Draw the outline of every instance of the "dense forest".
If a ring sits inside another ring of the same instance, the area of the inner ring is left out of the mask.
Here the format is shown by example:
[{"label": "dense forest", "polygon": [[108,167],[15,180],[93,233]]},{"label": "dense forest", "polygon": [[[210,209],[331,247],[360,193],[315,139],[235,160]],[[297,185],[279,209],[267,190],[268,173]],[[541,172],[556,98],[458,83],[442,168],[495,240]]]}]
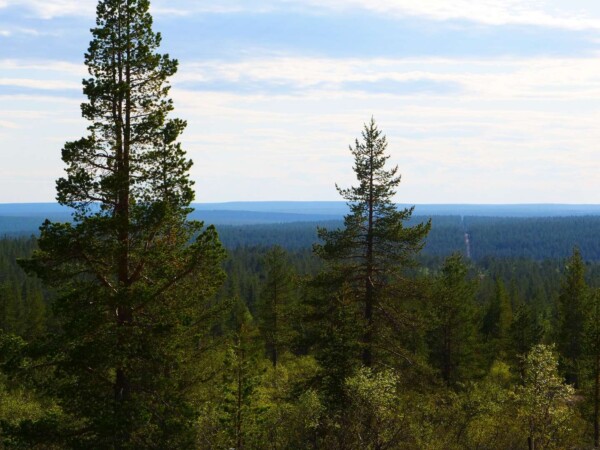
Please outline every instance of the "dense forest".
[{"label": "dense forest", "polygon": [[[223,267],[228,277],[213,299],[222,309],[211,319],[213,349],[201,358],[204,381],[193,388],[197,441],[188,448],[377,448],[381,443],[390,448],[527,448],[527,440],[534,432],[537,439],[551,439],[541,448],[592,447],[594,417],[594,349],[589,344],[594,294],[600,286],[600,265],[583,261],[577,252],[565,260],[541,260],[488,257],[474,262],[457,255],[445,258],[422,255],[406,273],[410,294],[402,298],[410,321],[401,335],[408,359],[366,369],[360,362],[360,339],[356,336],[358,321],[342,308],[332,317],[319,309],[352,305],[328,305],[318,295],[324,264],[309,247],[287,251],[278,246],[240,245],[229,248]],[[54,421],[67,420],[51,390],[40,390],[38,369],[21,354],[28,344],[60,331],[53,311],[55,294],[37,279],[26,276],[16,261],[30,256],[36,245],[36,239],[0,239],[0,292],[3,368],[0,407],[5,448],[80,448],[56,430],[37,429],[50,411]],[[563,381],[572,366],[579,368],[575,392]],[[584,343],[573,359],[572,336],[581,336]],[[586,299],[578,312],[569,305],[579,296]],[[569,315],[580,313],[578,324]],[[559,334],[573,324],[566,335]]]},{"label": "dense forest", "polygon": [[[524,218],[436,216],[427,217],[414,216],[406,224],[413,225],[432,219],[432,228],[425,240],[425,245],[422,251],[423,255],[444,257],[456,252],[466,255],[467,249],[465,234],[469,234],[469,257],[478,261],[491,256],[502,258],[522,258],[540,261],[547,259],[566,259],[572,252],[574,247],[580,248],[583,258],[588,261],[600,262],[600,241],[597,236],[600,225],[600,217],[594,216],[553,218],[549,217]],[[278,245],[290,250],[309,249],[317,240],[317,227],[336,228],[342,225],[342,221],[251,225],[219,225],[221,241],[229,248],[241,246],[265,246]]]},{"label": "dense forest", "polygon": [[189,173],[192,164],[178,140],[187,123],[172,117],[169,80],[177,71],[178,61],[159,53],[161,35],[153,30],[148,0],[100,0],[85,63],[90,76],[82,82],[87,99],[80,111],[89,124],[87,136],[65,144],[61,152],[66,174],[56,182],[58,203],[72,212],[71,221],[43,221],[36,236],[0,238],[0,449],[340,449],[551,449],[600,448],[600,279],[598,218],[495,219],[466,216],[423,218],[394,202],[401,180],[398,167],[389,164],[386,137],[372,117],[350,148],[356,184],[336,187],[349,209],[341,222],[217,228],[190,218],[195,192]]},{"label": "dense forest", "polygon": [[[533,259],[539,261],[547,259],[564,259],[570,255],[574,247],[580,248],[584,259],[590,261],[600,261],[600,246],[597,236],[597,231],[600,227],[600,216],[513,218],[502,217],[458,216],[413,216],[406,224],[412,225],[432,220],[432,227],[426,239],[422,254],[441,257],[448,256],[454,252],[467,253],[465,234],[469,234],[469,258],[479,260],[490,256]],[[317,227],[336,228],[342,226],[342,221],[332,221],[249,224],[234,225],[230,224],[219,225],[220,239],[227,248],[235,248],[239,246],[269,246],[278,245],[288,250],[310,249],[317,240]],[[25,222],[18,218],[0,217],[0,231],[4,220],[6,227],[0,236],[11,237],[21,237],[33,235],[43,219],[28,218]],[[35,227],[29,225],[37,220]],[[8,222],[13,224],[9,229]]]}]

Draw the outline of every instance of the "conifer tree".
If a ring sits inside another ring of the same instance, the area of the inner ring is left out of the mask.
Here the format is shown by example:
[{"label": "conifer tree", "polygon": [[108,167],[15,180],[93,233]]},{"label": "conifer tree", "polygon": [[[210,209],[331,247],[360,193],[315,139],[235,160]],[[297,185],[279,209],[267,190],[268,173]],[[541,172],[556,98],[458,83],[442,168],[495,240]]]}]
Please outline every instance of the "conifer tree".
[{"label": "conifer tree", "polygon": [[225,361],[225,367],[223,375],[223,384],[224,392],[222,409],[223,413],[222,422],[226,429],[229,439],[227,447],[238,449],[252,447],[248,442],[251,438],[253,422],[258,421],[261,412],[256,404],[256,391],[260,383],[261,369],[260,347],[258,337],[258,333],[252,316],[244,303],[236,298],[232,318],[232,331],[231,340]]},{"label": "conifer tree", "polygon": [[339,193],[347,202],[351,212],[344,217],[344,228],[335,230],[319,229],[318,234],[323,243],[315,246],[316,253],[328,263],[330,269],[339,272],[351,288],[356,301],[363,311],[364,323],[362,361],[365,366],[373,366],[377,336],[386,322],[393,321],[398,299],[389,294],[389,289],[397,279],[402,269],[413,262],[413,257],[424,245],[424,239],[429,231],[431,223],[420,224],[413,227],[405,227],[404,222],[410,219],[415,207],[399,210],[392,199],[401,180],[397,167],[385,169],[389,157],[386,153],[387,141],[373,119],[364,128],[361,141],[357,140],[350,150],[354,157],[354,170],[359,185],[345,189],[336,186]]},{"label": "conifer tree", "polygon": [[[195,192],[188,174],[191,164],[177,140],[187,123],[168,117],[173,108],[168,79],[177,71],[177,61],[158,52],[162,36],[152,30],[149,0],[99,0],[93,38],[84,59],[90,75],[83,83],[87,101],[82,106],[82,116],[90,122],[87,137],[65,144],[62,155],[67,175],[57,181],[57,198],[60,204],[73,208],[73,223],[43,223],[37,254],[22,265],[57,290],[54,312],[61,329],[38,345],[39,354],[45,355],[38,365],[47,368],[47,391],[55,396],[68,420],[47,436],[70,448],[191,448],[194,413],[184,394],[197,380],[192,366],[203,349],[202,338],[209,328],[205,322],[210,313],[207,299],[223,281],[220,263],[224,255],[214,228],[187,219]],[[39,426],[49,427],[50,419]]]},{"label": "conifer tree", "polygon": [[600,447],[600,289],[595,289],[590,295],[588,307],[584,325],[584,337],[583,341],[584,347],[584,353],[591,379],[591,396],[593,408],[594,448]]},{"label": "conifer tree", "polygon": [[26,310],[24,315],[26,324],[24,328],[24,335],[27,339],[31,339],[42,334],[44,332],[46,324],[46,305],[41,290],[34,286],[32,282],[29,280],[23,285],[23,300]]},{"label": "conifer tree", "polygon": [[22,323],[19,319],[21,312],[21,294],[15,282],[11,283],[7,280],[0,284],[0,329],[8,333],[19,334]]},{"label": "conifer tree", "polygon": [[588,289],[585,279],[585,264],[578,248],[575,248],[571,257],[567,260],[565,273],[562,280],[558,301],[557,316],[557,347],[561,356],[562,364],[567,382],[571,383],[578,387],[579,377],[579,366],[583,352],[583,342],[585,315],[587,303]]},{"label": "conifer tree", "polygon": [[358,310],[352,291],[347,285],[337,286],[333,289],[329,289],[324,285],[338,281],[322,275],[313,280],[314,287],[320,284],[319,300],[328,300],[320,305],[318,327],[318,342],[316,348],[315,355],[322,372],[320,378],[322,395],[326,408],[335,414],[342,412],[348,405],[344,389],[346,379],[354,374],[359,365],[359,345],[362,315],[362,311]]},{"label": "conifer tree", "polygon": [[524,358],[533,346],[540,343],[543,335],[543,327],[539,324],[539,319],[530,305],[520,301],[516,306],[513,319],[509,331],[509,359],[512,366],[516,368],[521,377],[523,377],[525,368]]},{"label": "conifer tree", "polygon": [[513,318],[511,299],[506,289],[504,282],[498,277],[495,282],[495,290],[494,295],[484,318],[484,331],[490,340],[495,357],[506,358],[506,354],[509,344],[509,333]]},{"label": "conifer tree", "polygon": [[431,349],[431,361],[434,367],[439,369],[445,382],[449,385],[453,385],[477,374],[477,347],[479,342],[478,335],[478,320],[475,299],[476,284],[467,278],[467,268],[460,254],[455,254],[446,259],[440,275],[436,282],[433,294],[432,303],[433,322],[429,335],[429,341]]},{"label": "conifer tree", "polygon": [[280,355],[290,344],[293,337],[292,318],[293,296],[293,272],[289,266],[286,253],[280,246],[276,246],[267,253],[265,260],[267,273],[263,288],[260,294],[258,308],[259,328],[265,342],[267,353],[274,367],[277,367]]}]

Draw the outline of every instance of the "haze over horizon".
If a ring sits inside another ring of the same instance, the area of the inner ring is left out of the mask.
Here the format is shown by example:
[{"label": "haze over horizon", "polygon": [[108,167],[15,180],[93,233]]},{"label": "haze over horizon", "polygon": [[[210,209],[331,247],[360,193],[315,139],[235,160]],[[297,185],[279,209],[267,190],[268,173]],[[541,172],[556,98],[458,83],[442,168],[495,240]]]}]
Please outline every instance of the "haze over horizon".
[{"label": "haze over horizon", "polygon": [[[352,158],[348,149],[372,114],[388,137],[392,163],[398,164],[403,178],[396,201],[404,204],[599,204],[600,82],[600,3],[589,0],[532,2],[527,0],[392,0],[286,0],[227,0],[219,2],[172,0],[153,0],[155,28],[164,35],[164,50],[181,61],[180,71],[173,81],[174,115],[189,121],[182,143],[195,164],[191,174],[197,183],[197,202],[297,200],[339,201],[334,182],[344,187],[353,184]],[[86,76],[83,58],[94,22],[95,0],[0,0],[0,203],[54,202],[54,180],[63,175],[60,152],[63,142],[85,136],[85,121],[80,118],[81,79]]]},{"label": "haze over horizon", "polygon": [[[600,203],[559,202],[527,202],[505,203],[501,202],[491,203],[450,202],[446,203],[430,202],[419,203],[407,201],[397,202],[397,206],[408,206],[412,205],[423,206],[521,206],[525,207],[530,206],[600,206]],[[214,205],[224,206],[234,204],[238,205],[249,204],[273,204],[284,203],[289,204],[298,203],[300,204],[305,203],[316,204],[320,203],[327,204],[346,204],[347,202],[343,200],[283,200],[281,199],[267,200],[256,199],[258,200],[246,200],[244,201],[232,200],[209,202],[204,202],[194,201],[191,205],[203,205],[207,206]],[[58,205],[57,201],[37,201],[33,200],[24,202],[0,201],[0,205],[6,206],[11,205]]]}]

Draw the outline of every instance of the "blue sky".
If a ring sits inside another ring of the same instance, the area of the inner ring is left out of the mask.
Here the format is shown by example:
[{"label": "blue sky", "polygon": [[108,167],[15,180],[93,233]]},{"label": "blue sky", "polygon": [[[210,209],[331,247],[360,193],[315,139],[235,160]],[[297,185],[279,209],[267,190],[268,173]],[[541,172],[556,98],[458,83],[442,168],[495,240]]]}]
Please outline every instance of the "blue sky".
[{"label": "blue sky", "polygon": [[[192,173],[200,202],[259,200],[339,200],[333,184],[353,184],[352,159],[347,147],[360,133],[363,123],[374,116],[388,137],[392,163],[399,164],[403,179],[396,200],[407,203],[600,203],[600,1],[583,0],[153,0],[155,28],[164,35],[163,50],[180,60],[180,71],[173,80],[176,115],[189,121],[182,142],[195,163]],[[62,175],[60,151],[64,142],[84,135],[86,123],[80,118],[81,79],[87,75],[82,61],[94,22],[95,0],[0,0],[0,202],[53,201],[55,179]]]}]

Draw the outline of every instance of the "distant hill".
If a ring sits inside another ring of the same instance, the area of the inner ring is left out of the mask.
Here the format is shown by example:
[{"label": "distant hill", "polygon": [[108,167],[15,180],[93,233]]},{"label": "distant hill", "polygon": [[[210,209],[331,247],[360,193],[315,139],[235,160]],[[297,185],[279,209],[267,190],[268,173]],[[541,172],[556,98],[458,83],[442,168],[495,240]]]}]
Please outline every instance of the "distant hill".
[{"label": "distant hill", "polygon": [[50,218],[59,217],[64,217],[68,218],[70,215],[70,209],[55,203],[0,203],[0,217],[46,217]]},{"label": "distant hill", "polygon": [[[304,222],[322,222],[341,219],[349,210],[344,202],[282,202],[242,202],[193,204],[195,210],[191,218],[218,225],[270,224]],[[466,204],[444,205],[416,205],[414,214],[418,216],[469,216],[492,217],[545,217],[600,216],[600,205],[525,204],[521,205],[470,205]],[[43,220],[47,218],[54,221],[68,221],[70,217],[70,210],[55,203],[31,203],[27,204],[0,204],[0,234],[27,234],[35,232]],[[401,208],[412,206],[400,204]]]},{"label": "distant hill", "polygon": [[[422,204],[415,206],[415,214],[421,216],[445,216],[449,215],[468,216],[501,217],[550,217],[596,215],[600,215],[600,205],[548,204],[517,204],[497,205],[475,204]],[[273,213],[285,213],[309,215],[334,216],[340,217],[347,213],[348,209],[345,202],[240,202],[193,204],[198,212],[215,211],[249,211]],[[398,204],[399,207],[404,208],[414,206],[409,204]]]},{"label": "distant hill", "polygon": [[[424,252],[429,255],[444,256],[456,251],[468,253],[475,259],[482,259],[490,256],[516,258],[522,257],[531,259],[564,258],[570,254],[574,246],[579,246],[585,259],[600,262],[600,206],[576,205],[418,205],[413,216],[412,224],[432,218],[433,228],[428,238]],[[224,244],[230,248],[242,246],[269,246],[278,244],[290,249],[310,248],[317,239],[316,228],[320,226],[336,228],[342,225],[341,219],[346,211],[346,205],[341,202],[258,202],[250,203],[199,204],[190,218],[203,220],[208,224],[216,224]],[[20,204],[16,205],[0,205],[0,235],[16,236],[36,234],[41,223],[47,218],[56,221],[67,221],[71,217],[68,209],[52,204]],[[469,249],[466,248],[466,233],[469,237]]]}]

